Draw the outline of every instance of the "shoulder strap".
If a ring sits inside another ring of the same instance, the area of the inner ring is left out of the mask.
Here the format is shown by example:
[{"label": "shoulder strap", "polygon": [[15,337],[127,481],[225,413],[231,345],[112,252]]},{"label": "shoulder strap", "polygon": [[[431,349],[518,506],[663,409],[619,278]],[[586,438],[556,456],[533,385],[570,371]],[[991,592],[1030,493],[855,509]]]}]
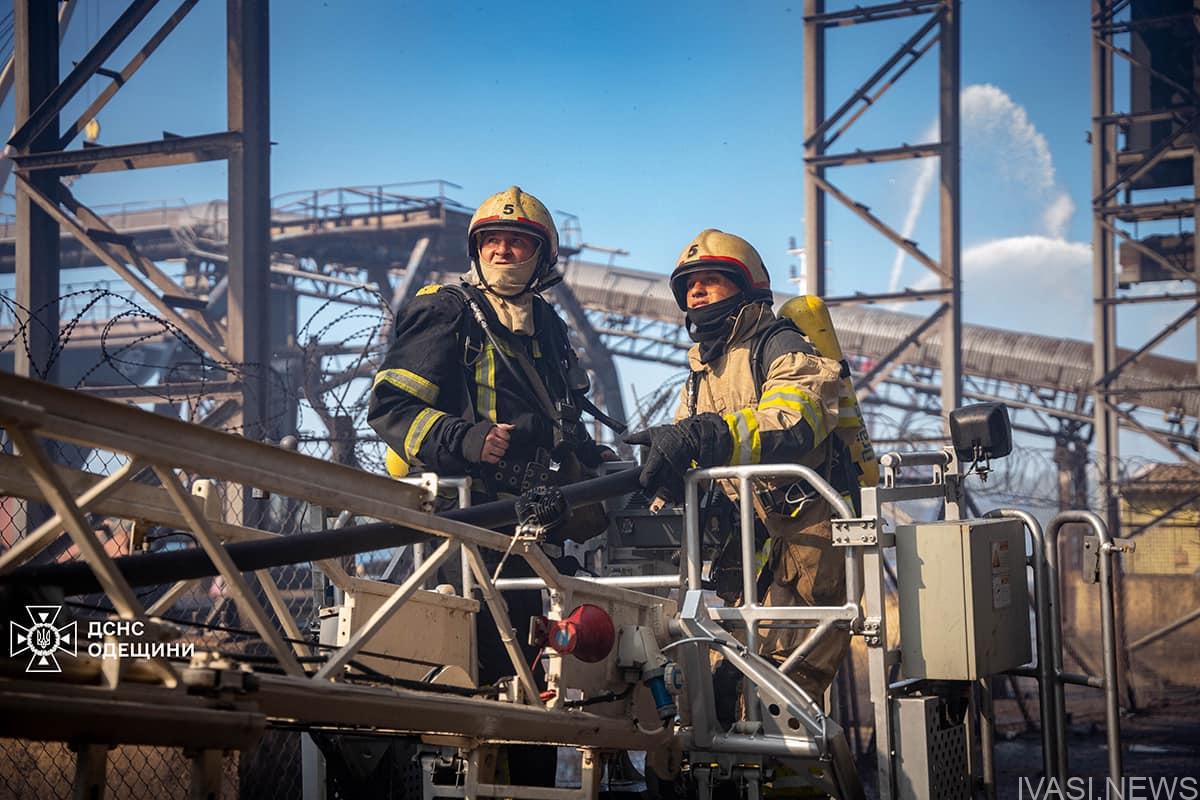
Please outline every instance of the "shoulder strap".
[{"label": "shoulder strap", "polygon": [[[480,329],[482,336],[490,342],[501,362],[514,378],[517,386],[521,388],[534,406],[541,406],[556,427],[561,426],[561,417],[542,380],[523,348],[518,346],[506,348],[496,338],[504,335],[498,331],[503,328],[486,300],[477,288],[466,285],[455,287]],[[517,365],[513,363],[512,358],[517,359]],[[510,348],[512,352],[511,359],[508,352]]]},{"label": "shoulder strap", "polygon": [[697,412],[699,389],[699,379],[700,373],[694,370],[689,372],[687,380],[687,392],[688,414],[691,417],[697,416]]},{"label": "shoulder strap", "polygon": [[791,319],[784,317],[777,320],[757,338],[751,352],[751,366],[756,384],[760,392],[764,384],[771,364],[778,358],[786,353],[799,352],[816,355],[817,351]]}]

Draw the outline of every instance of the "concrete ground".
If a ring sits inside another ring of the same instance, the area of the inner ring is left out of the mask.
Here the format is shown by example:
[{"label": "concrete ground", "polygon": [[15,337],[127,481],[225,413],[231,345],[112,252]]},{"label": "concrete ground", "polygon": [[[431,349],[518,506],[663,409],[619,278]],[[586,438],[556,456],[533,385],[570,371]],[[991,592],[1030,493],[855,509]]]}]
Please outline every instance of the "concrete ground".
[{"label": "concrete ground", "polygon": [[[996,800],[1116,800],[1116,793],[1105,795],[1108,760],[1104,723],[1105,719],[1102,694],[1091,689],[1069,694],[1067,705],[1069,719],[1068,750],[1069,775],[1083,780],[1063,787],[1062,793],[1049,792],[1050,786],[1038,781],[1042,776],[1042,754],[1040,734],[1036,728],[1028,729],[1015,699],[997,699]],[[1123,772],[1126,780],[1127,800],[1143,800],[1200,797],[1200,689],[1177,689],[1159,693],[1135,713],[1121,713]],[[877,798],[874,753],[860,760],[860,770],[870,798]],[[1037,698],[1025,698],[1028,710],[1037,717]],[[1174,792],[1167,790],[1176,779]],[[981,790],[975,797],[985,797]]]},{"label": "concrete ground", "polygon": [[[1135,798],[1200,796],[1200,691],[1190,689],[1165,692],[1134,713],[1123,713],[1121,720],[1123,774],[1129,781],[1126,800]],[[1069,775],[1094,778],[1086,798],[1103,798],[1108,765],[1102,696],[1096,691],[1091,697],[1070,697],[1067,705],[1070,718],[1068,749]],[[997,744],[997,797],[1001,800],[1024,800],[1037,796],[1032,792],[1041,773],[1040,735],[1036,732],[1020,733],[1008,727],[1009,738],[1000,738]],[[1190,778],[1194,792],[1162,791],[1164,779],[1180,779],[1178,786],[1185,786],[1184,778]],[[1157,792],[1142,778],[1154,779]]]}]

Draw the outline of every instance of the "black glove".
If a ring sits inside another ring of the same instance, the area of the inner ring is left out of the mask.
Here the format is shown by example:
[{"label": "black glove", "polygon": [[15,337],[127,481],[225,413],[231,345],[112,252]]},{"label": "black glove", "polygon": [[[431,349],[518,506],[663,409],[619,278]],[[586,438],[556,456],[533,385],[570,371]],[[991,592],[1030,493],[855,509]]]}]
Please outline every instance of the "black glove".
[{"label": "black glove", "polygon": [[463,438],[461,447],[463,459],[470,463],[477,464],[482,461],[482,452],[487,435],[495,425],[491,422],[484,420],[474,424],[468,429]]},{"label": "black glove", "polygon": [[690,468],[696,454],[696,447],[687,433],[675,425],[653,427],[627,436],[624,441],[630,444],[648,446],[649,450],[644,457],[639,482],[646,490],[669,494],[669,499],[683,499],[683,476]]},{"label": "black glove", "polygon": [[706,413],[682,420],[674,425],[658,426],[627,436],[624,441],[630,444],[650,446],[645,458],[639,481],[645,489],[669,494],[669,499],[681,500],[683,496],[683,480],[685,473],[695,465],[700,468],[722,465],[728,462],[732,449],[732,439],[723,419],[715,413]]}]

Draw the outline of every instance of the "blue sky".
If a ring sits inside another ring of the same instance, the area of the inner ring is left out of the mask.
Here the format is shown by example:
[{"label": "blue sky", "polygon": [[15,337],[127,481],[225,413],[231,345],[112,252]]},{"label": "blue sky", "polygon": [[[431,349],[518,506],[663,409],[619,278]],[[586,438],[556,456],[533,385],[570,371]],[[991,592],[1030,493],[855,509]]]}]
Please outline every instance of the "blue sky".
[{"label": "blue sky", "polygon": [[[581,219],[584,241],[630,250],[627,266],[668,272],[679,250],[701,228],[714,226],[743,235],[760,249],[778,286],[784,285],[793,259],[786,253],[790,236],[802,240],[802,2],[722,2],[488,3],[276,0],[271,8],[272,192],[443,177],[464,187],[453,196],[468,206],[514,182]],[[963,168],[963,234],[966,320],[1074,338],[1090,339],[1090,115],[1089,4],[1083,0],[967,0],[962,4]],[[224,3],[205,0],[100,115],[101,143],[114,144],[224,128]],[[830,200],[829,239],[832,294],[919,285],[926,272],[910,260],[898,265],[893,247]],[[921,164],[905,163],[831,170],[830,179],[899,229],[912,216],[912,238],[937,255],[936,188],[920,204]],[[837,147],[872,148],[924,141],[936,121],[936,49],[846,134]],[[208,200],[225,196],[224,165],[211,164],[80,178],[74,189],[85,202]],[[921,17],[828,31],[828,99],[830,110],[925,20]],[[82,0],[63,47],[64,72],[125,5],[105,0]],[[1137,346],[1181,307],[1141,306],[1121,318],[1121,342]],[[163,2],[114,61],[119,65],[176,6]],[[1162,352],[1194,359],[1196,335],[1189,325]],[[101,79],[84,91],[83,103],[98,93]],[[0,123],[12,118],[11,98]]]}]

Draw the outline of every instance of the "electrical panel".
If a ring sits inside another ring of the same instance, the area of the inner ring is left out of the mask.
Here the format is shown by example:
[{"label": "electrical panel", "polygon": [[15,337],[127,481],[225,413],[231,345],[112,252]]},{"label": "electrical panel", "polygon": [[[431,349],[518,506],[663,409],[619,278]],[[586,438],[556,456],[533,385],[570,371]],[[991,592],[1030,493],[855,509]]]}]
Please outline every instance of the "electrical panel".
[{"label": "electrical panel", "polygon": [[938,522],[898,526],[896,537],[902,670],[907,678],[954,680],[972,680],[1027,664],[1032,658],[1024,525],[1017,519],[989,519]]}]

